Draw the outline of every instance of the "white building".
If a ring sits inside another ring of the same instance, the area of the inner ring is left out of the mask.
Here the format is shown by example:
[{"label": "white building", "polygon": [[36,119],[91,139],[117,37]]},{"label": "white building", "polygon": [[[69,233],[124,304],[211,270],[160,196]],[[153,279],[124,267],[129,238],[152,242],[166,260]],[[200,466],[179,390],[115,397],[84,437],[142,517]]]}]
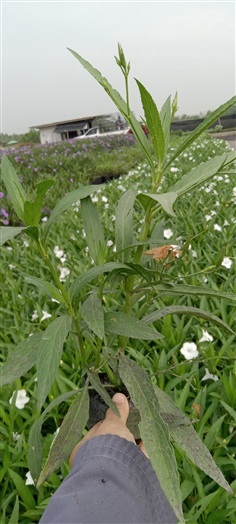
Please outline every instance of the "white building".
[{"label": "white building", "polygon": [[98,118],[98,115],[90,117],[87,117],[76,119],[45,124],[32,126],[30,129],[38,129],[40,132],[40,136],[41,144],[61,142],[65,140],[70,139],[85,133],[89,128],[93,127],[93,123],[96,118]]}]

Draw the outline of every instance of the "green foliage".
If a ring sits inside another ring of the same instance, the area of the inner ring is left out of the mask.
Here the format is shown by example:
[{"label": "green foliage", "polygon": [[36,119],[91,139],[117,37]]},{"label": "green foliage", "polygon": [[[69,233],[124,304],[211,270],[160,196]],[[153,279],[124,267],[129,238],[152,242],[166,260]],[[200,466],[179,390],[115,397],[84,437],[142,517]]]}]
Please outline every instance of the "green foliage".
[{"label": "green foliage", "polygon": [[[168,97],[160,112],[143,85],[139,84],[146,119],[150,129],[150,139],[146,138],[129,107],[128,76],[131,67],[119,45],[117,62],[125,77],[126,102],[110,85],[102,75],[76,53],[72,52],[80,62],[100,83],[126,118],[142,151],[142,157],[137,156],[137,145],[112,140],[84,145],[84,157],[81,144],[75,142],[31,150],[37,164],[35,179],[27,171],[28,160],[16,166],[18,160],[3,158],[3,181],[12,201],[3,195],[4,206],[8,205],[10,227],[3,227],[2,302],[0,312],[4,316],[5,328],[0,335],[3,347],[1,375],[4,383],[0,430],[3,435],[4,460],[0,478],[5,477],[1,501],[6,518],[26,522],[39,521],[52,491],[61,483],[55,470],[64,478],[68,471],[65,461],[87,425],[89,414],[89,391],[95,390],[108,407],[115,409],[106,386],[128,389],[140,418],[133,425],[144,441],[154,468],[179,519],[191,522],[196,518],[203,524],[216,513],[218,493],[222,496],[220,511],[224,518],[232,519],[231,493],[235,466],[234,423],[235,394],[233,356],[235,283],[231,266],[234,260],[235,232],[233,179],[235,154],[222,142],[213,141],[206,135],[200,137],[213,118],[232,104],[232,100],[222,106],[195,131],[182,140],[170,137],[170,125],[177,107],[177,99]],[[103,186],[89,185],[94,164],[114,166],[115,172],[123,154],[130,158],[132,170],[120,179]],[[184,341],[197,341],[198,353],[188,361],[182,352]],[[40,491],[24,482],[27,454],[29,467],[35,484],[41,485]],[[24,409],[17,406],[18,390],[25,390],[28,396]],[[50,190],[54,160],[50,151],[62,165],[54,177],[54,188]],[[154,248],[160,255],[153,259],[145,251]],[[71,176],[76,178],[71,192]],[[180,258],[175,257],[174,249],[180,252]],[[137,158],[143,162],[135,169]]]}]

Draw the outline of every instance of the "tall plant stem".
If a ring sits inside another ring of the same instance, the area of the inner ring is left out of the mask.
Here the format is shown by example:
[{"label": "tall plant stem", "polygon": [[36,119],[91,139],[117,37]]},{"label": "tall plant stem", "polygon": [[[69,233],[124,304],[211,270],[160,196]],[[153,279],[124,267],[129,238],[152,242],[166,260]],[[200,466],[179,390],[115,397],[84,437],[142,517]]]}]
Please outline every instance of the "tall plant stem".
[{"label": "tall plant stem", "polygon": [[126,96],[127,112],[127,116],[128,118],[130,117],[130,113],[129,96],[128,79],[128,73],[124,73],[125,77],[125,84]]}]

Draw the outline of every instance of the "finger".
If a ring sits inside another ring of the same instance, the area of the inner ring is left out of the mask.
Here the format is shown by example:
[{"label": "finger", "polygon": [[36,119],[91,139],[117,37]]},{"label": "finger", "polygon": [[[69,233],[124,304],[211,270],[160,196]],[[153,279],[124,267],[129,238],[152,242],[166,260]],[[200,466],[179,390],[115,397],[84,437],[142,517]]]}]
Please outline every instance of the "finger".
[{"label": "finger", "polygon": [[116,406],[120,414],[120,418],[117,417],[117,416],[111,408],[108,409],[106,415],[106,419],[113,420],[117,422],[117,419],[123,423],[125,425],[129,415],[129,404],[127,399],[125,395],[121,393],[116,393],[113,397],[112,399]]}]

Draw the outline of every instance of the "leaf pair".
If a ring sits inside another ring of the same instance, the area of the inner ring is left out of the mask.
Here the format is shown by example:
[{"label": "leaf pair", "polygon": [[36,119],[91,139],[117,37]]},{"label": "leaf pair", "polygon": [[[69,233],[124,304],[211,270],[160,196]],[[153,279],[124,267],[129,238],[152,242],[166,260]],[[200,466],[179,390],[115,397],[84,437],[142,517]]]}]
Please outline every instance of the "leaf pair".
[{"label": "leaf pair", "polygon": [[191,422],[175,405],[169,396],[151,383],[146,372],[140,368],[137,364],[122,354],[119,356],[119,373],[128,390],[134,404],[139,411],[141,416],[141,421],[139,424],[140,434],[145,446],[153,467],[160,482],[161,486],[180,521],[184,522],[182,510],[182,499],[180,490],[177,465],[171,440],[177,443],[185,452],[189,459],[226,490],[232,493],[232,490],[219,469],[216,465],[211,455],[206,447],[203,443],[190,423]]}]

